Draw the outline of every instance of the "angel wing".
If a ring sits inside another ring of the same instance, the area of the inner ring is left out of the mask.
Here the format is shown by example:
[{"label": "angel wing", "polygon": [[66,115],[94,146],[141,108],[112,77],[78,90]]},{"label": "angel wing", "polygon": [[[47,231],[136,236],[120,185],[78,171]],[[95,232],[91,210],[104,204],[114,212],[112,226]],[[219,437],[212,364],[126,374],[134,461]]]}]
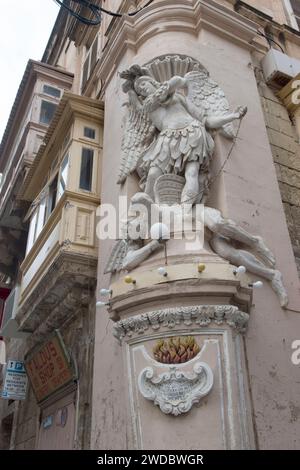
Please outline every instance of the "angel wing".
[{"label": "angel wing", "polygon": [[[199,71],[195,70],[186,74],[185,78],[187,82],[187,101],[190,101],[195,106],[204,110],[204,115],[207,116],[211,115],[218,116],[227,114],[230,110],[229,104],[224,93],[217,83],[209,77],[208,71],[204,70]],[[223,126],[222,131],[223,135],[228,138],[233,138],[235,134],[234,126],[230,123]]]},{"label": "angel wing", "polygon": [[128,113],[126,120],[122,143],[122,153],[120,169],[118,180],[118,184],[123,184],[128,176],[136,170],[138,170],[138,162],[140,158],[152,142],[156,133],[156,129],[151,122],[146,112],[142,108],[137,106],[134,102],[128,103]]},{"label": "angel wing", "polygon": [[128,245],[127,241],[122,239],[116,242],[113,248],[107,263],[105,267],[104,274],[113,273],[117,272],[122,270],[123,262],[124,259],[128,251]]}]

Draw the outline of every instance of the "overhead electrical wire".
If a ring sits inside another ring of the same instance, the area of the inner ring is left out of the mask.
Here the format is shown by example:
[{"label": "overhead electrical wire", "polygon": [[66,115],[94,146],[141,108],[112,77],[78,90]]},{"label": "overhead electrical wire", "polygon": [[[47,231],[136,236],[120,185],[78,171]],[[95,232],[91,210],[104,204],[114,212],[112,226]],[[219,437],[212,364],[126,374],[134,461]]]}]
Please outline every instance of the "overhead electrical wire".
[{"label": "overhead electrical wire", "polygon": [[[101,13],[104,13],[114,17],[133,16],[137,15],[138,13],[151,4],[155,0],[148,0],[145,5],[136,10],[132,12],[126,13],[119,13],[108,10],[91,2],[88,0],[54,0],[57,4],[66,10],[74,17],[81,22],[87,25],[91,26],[95,26],[101,24]],[[92,14],[92,18],[88,18],[84,16],[79,12],[74,11],[71,6],[72,2],[74,4],[78,4],[80,7],[85,8]]]},{"label": "overhead electrical wire", "polygon": [[62,0],[54,0],[56,4],[57,4],[62,7],[66,10],[74,17],[81,22],[89,26],[95,26],[100,24],[101,22],[101,12],[96,5],[95,5],[91,3],[86,0],[72,0],[73,3],[76,3],[81,5],[81,7],[86,7],[91,13],[92,11],[93,17],[91,18],[87,18],[76,12],[71,8],[71,1],[69,0],[66,1]]},{"label": "overhead electrical wire", "polygon": [[257,29],[257,34],[260,36],[265,38],[268,42],[271,49],[271,45],[270,42],[271,42],[276,45],[280,48],[281,52],[285,53],[285,52],[282,46],[276,41],[274,39],[271,35],[265,32],[263,32],[259,29]]}]

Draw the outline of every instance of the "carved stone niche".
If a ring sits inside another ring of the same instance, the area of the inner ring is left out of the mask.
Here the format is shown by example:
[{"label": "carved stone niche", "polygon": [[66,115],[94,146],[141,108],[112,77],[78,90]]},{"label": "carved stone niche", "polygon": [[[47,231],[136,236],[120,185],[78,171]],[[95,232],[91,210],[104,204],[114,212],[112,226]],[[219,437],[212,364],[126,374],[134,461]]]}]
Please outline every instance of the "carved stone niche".
[{"label": "carved stone niche", "polygon": [[204,74],[209,75],[209,73],[205,67],[201,63],[190,57],[184,55],[178,54],[163,55],[152,60],[143,66],[148,69],[150,75],[159,82],[163,82],[168,80],[175,76],[183,76],[189,72],[193,71],[196,67],[197,70],[203,71]]},{"label": "carved stone niche", "polygon": [[[123,357],[127,359],[124,374],[128,392],[128,419],[132,422],[128,427],[130,448],[139,449],[179,449],[250,449],[255,448],[251,417],[251,404],[249,396],[242,335],[247,326],[249,315],[230,305],[198,305],[194,306],[181,306],[151,311],[121,320],[114,325],[114,333],[124,351]],[[196,353],[185,362],[173,360],[166,363],[159,361],[157,354],[158,346],[166,349],[166,345],[189,344],[189,337],[196,346]]]}]

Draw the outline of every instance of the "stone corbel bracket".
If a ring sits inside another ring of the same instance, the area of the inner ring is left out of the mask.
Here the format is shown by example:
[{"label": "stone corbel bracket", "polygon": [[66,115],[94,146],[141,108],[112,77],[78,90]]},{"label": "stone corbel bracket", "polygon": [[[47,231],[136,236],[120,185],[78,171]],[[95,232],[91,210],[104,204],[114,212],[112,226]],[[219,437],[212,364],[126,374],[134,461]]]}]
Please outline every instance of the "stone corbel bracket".
[{"label": "stone corbel bracket", "polygon": [[210,367],[206,363],[196,362],[191,373],[188,373],[178,369],[176,366],[170,366],[169,371],[161,374],[155,375],[154,371],[150,366],[141,371],[138,381],[138,386],[141,393],[147,400],[153,401],[155,405],[158,405],[161,411],[166,414],[170,414],[177,416],[190,411],[194,404],[197,404],[204,397],[209,394],[213,386],[213,373]]},{"label": "stone corbel bracket", "polygon": [[189,306],[169,308],[145,313],[124,319],[119,321],[114,325],[113,334],[120,342],[124,339],[129,339],[136,336],[142,336],[149,330],[156,331],[165,328],[172,330],[179,326],[194,326],[206,327],[214,323],[218,325],[226,324],[231,327],[239,333],[246,333],[249,318],[249,314],[241,311],[237,307],[229,305],[200,305],[198,306]]}]

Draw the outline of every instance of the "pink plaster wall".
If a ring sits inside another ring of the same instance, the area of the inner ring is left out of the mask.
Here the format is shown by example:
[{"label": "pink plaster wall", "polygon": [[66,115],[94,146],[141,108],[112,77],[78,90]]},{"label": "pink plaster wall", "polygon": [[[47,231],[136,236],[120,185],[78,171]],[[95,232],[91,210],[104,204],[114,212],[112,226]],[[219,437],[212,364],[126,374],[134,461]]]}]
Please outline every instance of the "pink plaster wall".
[{"label": "pink plaster wall", "polygon": [[[291,342],[300,338],[299,283],[279,191],[273,162],[249,51],[211,32],[203,30],[198,37],[184,32],[162,32],[149,38],[139,49],[136,55],[131,51],[127,51],[107,87],[105,95],[105,121],[102,178],[102,202],[116,203],[120,188],[116,184],[120,158],[120,148],[122,133],[122,116],[125,110],[121,106],[125,99],[117,72],[134,63],[142,64],[160,55],[174,53],[186,54],[202,62],[224,90],[233,108],[241,104],[248,106],[249,112],[242,125],[238,142],[221,179],[223,215],[229,216],[251,232],[262,235],[276,254],[279,269],[283,272],[290,299],[290,310],[282,311],[273,290],[267,285],[260,291],[255,292],[250,327],[245,339],[258,445],[262,449],[299,448],[300,422],[299,369],[291,363]],[[122,351],[111,334],[112,325],[104,308],[97,312],[93,409],[93,448],[124,448],[128,445],[127,432],[130,423],[127,417],[127,379],[124,375]],[[111,242],[100,243],[99,288],[108,284],[110,278],[102,274],[109,252]],[[221,161],[225,156],[229,143],[224,143],[217,157]]]}]

